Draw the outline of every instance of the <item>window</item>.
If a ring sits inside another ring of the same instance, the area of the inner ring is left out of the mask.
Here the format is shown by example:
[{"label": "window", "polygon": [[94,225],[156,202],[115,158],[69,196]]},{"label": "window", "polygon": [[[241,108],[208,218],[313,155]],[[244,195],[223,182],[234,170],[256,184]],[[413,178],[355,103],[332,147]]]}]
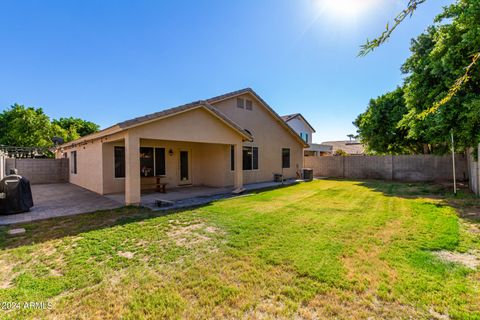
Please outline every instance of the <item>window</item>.
[{"label": "window", "polygon": [[165,148],[155,148],[155,174],[156,176],[160,176],[165,175],[166,172],[165,167]]},{"label": "window", "polygon": [[302,133],[304,132],[300,133],[300,136],[302,139],[303,140],[307,143],[308,143],[308,133]]},{"label": "window", "polygon": [[252,163],[253,170],[258,170],[258,149],[257,147],[253,147],[253,165]]},{"label": "window", "polygon": [[140,174],[143,178],[144,177],[154,176],[154,148],[145,147],[141,147],[140,150]]},{"label": "window", "polygon": [[244,146],[243,149],[243,170],[257,170],[258,168],[258,147],[252,147]]},{"label": "window", "polygon": [[244,106],[244,99],[240,98],[237,98],[237,106],[238,108],[242,108],[243,110]]},{"label": "window", "polygon": [[232,144],[230,147],[230,159],[231,171],[234,171],[235,169],[235,148]]},{"label": "window", "polygon": [[114,149],[114,162],[115,170],[114,175],[115,173],[115,178],[124,178],[125,176],[125,147],[115,146]]},{"label": "window", "polygon": [[288,148],[283,148],[282,151],[282,168],[290,168],[290,149]]},{"label": "window", "polygon": [[253,110],[253,104],[252,100],[246,100],[246,110]]},{"label": "window", "polygon": [[141,147],[140,150],[140,175],[143,177],[161,176],[166,174],[165,148]]},{"label": "window", "polygon": [[77,151],[72,151],[71,154],[71,173],[73,174],[77,174]]}]

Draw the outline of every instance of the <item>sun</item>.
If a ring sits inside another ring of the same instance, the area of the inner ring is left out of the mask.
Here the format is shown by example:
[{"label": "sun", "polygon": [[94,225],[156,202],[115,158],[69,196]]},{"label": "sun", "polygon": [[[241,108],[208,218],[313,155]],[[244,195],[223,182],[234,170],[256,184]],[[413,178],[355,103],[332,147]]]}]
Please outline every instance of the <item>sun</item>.
[{"label": "sun", "polygon": [[315,0],[316,5],[319,9],[321,14],[330,16],[332,18],[345,19],[358,18],[362,16],[377,5],[378,5],[378,0]]}]

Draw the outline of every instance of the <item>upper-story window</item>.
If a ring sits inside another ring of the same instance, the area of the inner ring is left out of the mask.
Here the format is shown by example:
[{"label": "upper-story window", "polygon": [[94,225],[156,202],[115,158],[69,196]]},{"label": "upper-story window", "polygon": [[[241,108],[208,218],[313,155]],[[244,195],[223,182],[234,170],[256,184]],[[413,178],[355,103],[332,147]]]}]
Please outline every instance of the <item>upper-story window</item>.
[{"label": "upper-story window", "polygon": [[309,142],[309,137],[308,133],[304,133],[302,132],[301,131],[300,136],[302,139],[303,140],[307,143]]},{"label": "upper-story window", "polygon": [[251,100],[246,100],[246,110],[251,110],[249,111],[253,110],[253,101]]},{"label": "upper-story window", "polygon": [[237,107],[243,109],[244,109],[245,105],[245,100],[241,98],[237,98]]}]

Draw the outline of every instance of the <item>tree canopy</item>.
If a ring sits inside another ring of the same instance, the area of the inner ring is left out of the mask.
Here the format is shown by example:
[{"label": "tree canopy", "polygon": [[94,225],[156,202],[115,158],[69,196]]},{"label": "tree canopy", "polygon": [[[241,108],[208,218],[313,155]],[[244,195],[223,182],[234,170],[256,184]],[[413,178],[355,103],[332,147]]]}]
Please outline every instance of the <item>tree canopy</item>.
[{"label": "tree canopy", "polygon": [[[443,13],[436,18],[435,24],[424,33],[412,41],[411,54],[402,67],[402,71],[406,76],[403,86],[403,99],[398,99],[400,92],[396,91],[397,99],[388,94],[371,101],[366,112],[360,115],[354,123],[358,127],[360,136],[369,151],[385,153],[396,153],[405,151],[418,152],[418,148],[411,148],[415,145],[423,145],[423,153],[443,153],[448,151],[450,135],[453,132],[458,150],[476,146],[480,141],[480,65],[469,64],[480,47],[480,1],[468,0],[460,0],[445,9]],[[463,83],[452,96],[452,89],[466,72],[465,65],[468,65],[468,82]],[[386,123],[380,123],[377,118],[383,111]],[[403,137],[400,141],[391,138],[400,132]],[[435,108],[439,101],[443,101],[441,108]],[[374,137],[374,131],[385,137]]]},{"label": "tree canopy", "polygon": [[60,137],[67,142],[88,134],[98,131],[99,126],[94,123],[80,119],[74,118],[62,118],[51,121],[41,108],[27,107],[15,103],[14,105],[0,113],[0,144],[5,145],[23,147],[49,147],[53,146],[52,137]]}]

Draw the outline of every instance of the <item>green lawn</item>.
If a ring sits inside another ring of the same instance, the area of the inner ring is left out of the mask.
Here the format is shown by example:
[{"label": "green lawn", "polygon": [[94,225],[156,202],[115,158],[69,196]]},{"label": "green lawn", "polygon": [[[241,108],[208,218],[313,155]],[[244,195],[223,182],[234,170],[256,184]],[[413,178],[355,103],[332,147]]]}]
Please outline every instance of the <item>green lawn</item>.
[{"label": "green lawn", "polygon": [[[340,318],[428,318],[443,317],[480,319],[480,269],[472,270],[461,264],[443,261],[435,253],[441,250],[478,254],[480,249],[480,228],[471,211],[478,210],[479,200],[465,194],[455,199],[439,185],[327,180],[321,180],[217,202],[199,208],[160,215],[146,209],[126,208],[22,225],[28,230],[24,236],[7,236],[5,227],[0,229],[0,302],[42,301],[51,303],[52,308],[48,310],[25,309],[2,311],[0,318],[123,318],[127,319],[148,318],[296,318],[313,319],[333,317]],[[459,218],[461,212],[469,213],[470,220]]]}]

